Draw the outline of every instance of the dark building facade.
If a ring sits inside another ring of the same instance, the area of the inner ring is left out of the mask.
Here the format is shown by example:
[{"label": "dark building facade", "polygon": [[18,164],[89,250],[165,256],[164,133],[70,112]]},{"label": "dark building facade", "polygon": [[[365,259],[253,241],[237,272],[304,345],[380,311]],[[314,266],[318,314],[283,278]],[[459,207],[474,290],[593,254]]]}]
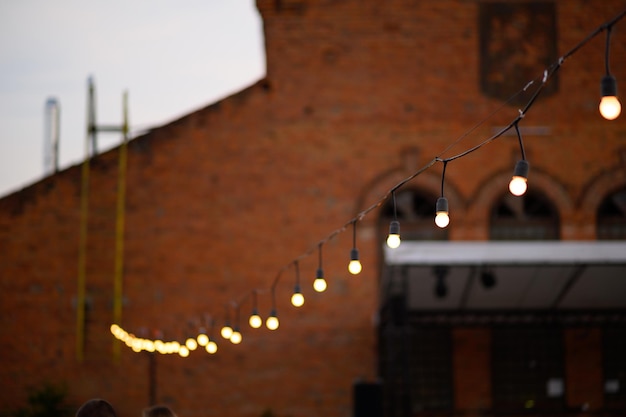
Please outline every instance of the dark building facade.
[{"label": "dark building facade", "polygon": [[[267,59],[267,76],[249,88],[93,158],[0,199],[0,344],[0,412],[7,415],[26,404],[29,390],[49,384],[67,386],[66,402],[73,408],[92,396],[110,400],[123,415],[133,416],[152,402],[169,404],[182,417],[274,416],[563,415],[622,415],[626,410],[626,133],[624,115],[610,122],[599,116],[600,81],[605,74],[606,25],[626,8],[624,1],[543,1],[417,0],[361,1],[257,0],[263,20]],[[185,356],[135,350],[113,337],[112,323],[137,340],[184,342],[204,330],[219,346],[213,355],[200,347]],[[618,83],[626,83],[626,22],[618,18],[611,27],[610,68]],[[520,154],[520,141],[512,124],[516,121],[530,167],[527,195],[512,198],[506,189]],[[256,307],[264,321],[273,309],[281,322],[277,330],[249,328],[248,317]],[[434,226],[435,204],[442,191],[449,203],[450,226],[442,230]],[[383,246],[392,219],[400,221],[402,245],[394,251]],[[219,335],[225,322],[240,329],[243,340],[237,345]],[[346,266],[356,245],[364,270],[351,276]],[[328,288],[319,294],[311,287],[321,262]],[[288,301],[299,283],[306,302],[297,309]],[[120,201],[120,177],[126,187]]]}]

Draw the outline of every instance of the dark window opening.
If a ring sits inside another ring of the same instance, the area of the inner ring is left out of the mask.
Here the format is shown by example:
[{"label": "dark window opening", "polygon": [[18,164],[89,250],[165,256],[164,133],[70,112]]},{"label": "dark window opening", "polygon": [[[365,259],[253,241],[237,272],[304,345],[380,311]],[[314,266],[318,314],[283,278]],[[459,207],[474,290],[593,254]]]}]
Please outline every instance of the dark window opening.
[{"label": "dark window opening", "polygon": [[621,240],[626,239],[626,187],[611,194],[604,198],[597,210],[597,238],[603,240]]},{"label": "dark window opening", "polygon": [[523,196],[517,197],[507,193],[493,206],[491,214],[490,235],[490,240],[559,240],[559,217],[554,205],[540,192],[530,190]]}]

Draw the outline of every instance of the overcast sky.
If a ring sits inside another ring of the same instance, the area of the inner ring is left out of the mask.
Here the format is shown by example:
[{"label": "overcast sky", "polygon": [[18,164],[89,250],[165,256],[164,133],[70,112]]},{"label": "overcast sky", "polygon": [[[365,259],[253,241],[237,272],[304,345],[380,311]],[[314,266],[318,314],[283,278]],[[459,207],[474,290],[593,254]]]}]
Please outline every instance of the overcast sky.
[{"label": "overcast sky", "polygon": [[[122,92],[128,91],[131,132],[139,132],[149,127],[161,125],[243,89],[264,76],[265,66],[261,20],[253,0],[118,0],[96,1],[66,0],[0,0],[0,197],[18,190],[44,177],[44,137],[45,103],[51,97],[59,102],[61,111],[59,164],[61,169],[80,163],[85,153],[87,96],[87,79],[93,77],[96,89],[97,123],[111,125],[122,124]],[[121,143],[119,134],[102,133],[98,135],[99,149],[108,149]]]}]

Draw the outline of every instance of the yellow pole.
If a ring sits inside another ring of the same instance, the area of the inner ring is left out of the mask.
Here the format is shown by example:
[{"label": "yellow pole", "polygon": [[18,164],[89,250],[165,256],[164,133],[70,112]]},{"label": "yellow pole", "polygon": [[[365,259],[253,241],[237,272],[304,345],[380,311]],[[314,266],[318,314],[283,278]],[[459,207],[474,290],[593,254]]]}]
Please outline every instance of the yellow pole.
[{"label": "yellow pole", "polygon": [[[126,184],[127,161],[128,121],[127,93],[125,92],[123,98],[123,124],[122,128],[123,136],[123,140],[119,150],[118,196],[117,201],[115,255],[114,282],[113,321],[116,324],[121,325],[123,302],[123,279],[124,255],[125,206]],[[119,360],[120,354],[120,343],[117,339],[113,339],[113,346],[114,358]]]}]

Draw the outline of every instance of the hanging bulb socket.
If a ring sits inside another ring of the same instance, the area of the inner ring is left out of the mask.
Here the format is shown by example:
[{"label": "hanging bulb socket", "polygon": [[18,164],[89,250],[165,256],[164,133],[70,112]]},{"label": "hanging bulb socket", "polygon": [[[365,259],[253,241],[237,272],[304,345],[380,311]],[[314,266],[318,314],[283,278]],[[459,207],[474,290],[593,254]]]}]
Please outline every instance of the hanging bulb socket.
[{"label": "hanging bulb socket", "polygon": [[443,228],[447,227],[449,223],[449,219],[448,202],[445,197],[439,197],[436,203],[436,213],[435,222],[438,227]]},{"label": "hanging bulb socket", "polygon": [[390,222],[389,230],[389,234],[386,242],[389,248],[395,249],[400,246],[401,242],[400,235],[400,225],[398,220],[394,220]]},{"label": "hanging bulb socket", "polygon": [[529,164],[527,160],[523,159],[517,162],[515,166],[513,175],[511,180],[509,184],[509,189],[512,194],[516,196],[521,196],[526,193],[527,187],[527,181],[529,170]]},{"label": "hanging bulb socket", "polygon": [[272,309],[266,321],[266,327],[270,330],[276,330],[279,326],[279,322],[276,311],[275,309]]},{"label": "hanging bulb socket", "polygon": [[327,289],[327,284],[324,278],[323,268],[318,268],[316,272],[316,277],[313,284],[315,291],[319,292],[323,292]]},{"label": "hanging bulb socket", "polygon": [[304,297],[301,291],[300,285],[296,284],[294,288],[294,292],[291,298],[291,302],[293,306],[297,307],[301,307],[304,303]]},{"label": "hanging bulb socket", "polygon": [[354,275],[356,275],[360,273],[362,269],[362,266],[359,259],[359,252],[357,248],[352,248],[350,254],[350,261],[348,267],[349,272]]},{"label": "hanging bulb socket", "polygon": [[621,105],[617,97],[617,83],[615,77],[607,73],[601,80],[601,96],[602,98],[599,107],[599,111],[604,118],[608,120],[614,120],[621,114]]},{"label": "hanging bulb socket", "polygon": [[262,323],[262,320],[258,313],[258,309],[254,308],[249,319],[249,324],[252,328],[256,328],[255,329],[260,327]]}]

